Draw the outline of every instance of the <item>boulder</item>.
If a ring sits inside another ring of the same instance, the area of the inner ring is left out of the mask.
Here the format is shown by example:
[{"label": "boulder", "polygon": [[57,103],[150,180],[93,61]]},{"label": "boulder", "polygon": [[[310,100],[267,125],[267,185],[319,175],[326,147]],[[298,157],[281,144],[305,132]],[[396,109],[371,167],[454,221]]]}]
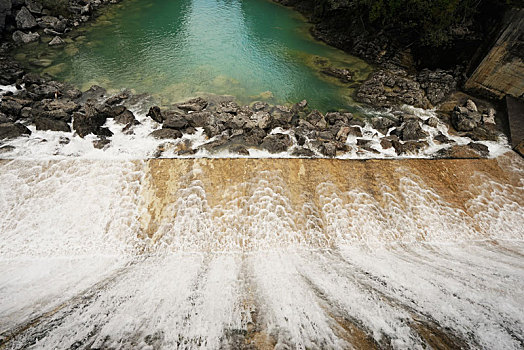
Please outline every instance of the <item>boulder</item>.
[{"label": "boulder", "polygon": [[458,131],[470,131],[477,127],[481,121],[481,115],[477,112],[472,111],[464,107],[457,106],[453,109],[451,117],[451,121],[454,128]]},{"label": "boulder", "polygon": [[151,136],[157,139],[177,139],[182,137],[182,132],[179,130],[164,128],[156,130],[149,134]]},{"label": "boulder", "polygon": [[189,124],[184,115],[174,111],[168,111],[164,113],[164,117],[163,128],[168,128],[173,129],[180,130],[184,129],[189,126]]},{"label": "boulder", "polygon": [[337,78],[340,81],[344,83],[349,83],[353,81],[353,73],[347,69],[341,69],[333,67],[328,67],[321,70],[323,74]]},{"label": "boulder", "polygon": [[146,116],[149,117],[155,121],[159,123],[163,123],[164,119],[164,117],[161,112],[160,108],[157,106],[151,106]]},{"label": "boulder", "polygon": [[280,133],[275,133],[277,134],[272,134],[265,137],[261,145],[262,148],[272,153],[278,153],[285,152],[292,144],[292,140],[289,135]]},{"label": "boulder", "polygon": [[232,153],[248,156],[250,155],[249,151],[245,146],[238,144],[237,144],[229,147],[229,151]]},{"label": "boulder", "polygon": [[26,44],[32,42],[38,41],[40,37],[39,33],[34,32],[36,33],[28,32],[30,33],[25,33],[21,31],[15,31],[12,36],[13,41],[17,44]]},{"label": "boulder", "polygon": [[418,120],[414,119],[410,119],[405,121],[403,125],[398,130],[397,136],[399,136],[401,140],[406,141],[413,141],[418,140],[425,139],[428,135],[422,128]]},{"label": "boulder", "polygon": [[428,69],[424,69],[417,75],[417,80],[420,84],[421,88],[425,90],[426,96],[433,106],[441,102],[454,91],[456,90],[457,82],[454,76],[453,72],[438,69],[434,71]]},{"label": "boulder", "polygon": [[307,148],[303,147],[294,147],[291,153],[292,156],[304,158],[311,158],[316,156],[315,152]]},{"label": "boulder", "polygon": [[381,134],[386,135],[389,129],[393,127],[398,125],[399,124],[391,119],[384,117],[376,117],[371,119],[371,123],[372,127],[381,133]]},{"label": "boulder", "polygon": [[73,113],[73,128],[80,137],[84,137],[89,134],[93,134],[101,136],[110,136],[113,134],[106,128],[102,128],[106,121],[107,117],[105,114],[99,112],[92,101],[86,103],[84,107],[86,113],[84,114],[77,112]]},{"label": "boulder", "polygon": [[42,5],[41,1],[31,0],[25,0],[25,2],[26,6],[31,13],[37,14],[41,14],[43,9],[43,5]]},{"label": "boulder", "polygon": [[136,125],[138,122],[133,113],[129,110],[125,109],[122,113],[118,114],[114,119],[116,123],[120,124],[129,125],[127,124]]},{"label": "boulder", "polygon": [[17,28],[21,30],[31,29],[37,26],[37,23],[34,17],[28,9],[27,7],[23,6],[18,12],[15,18],[16,22]]},{"label": "boulder", "polygon": [[3,139],[9,139],[16,138],[23,135],[30,135],[31,131],[26,127],[19,123],[8,122],[10,123],[4,123],[0,124],[0,140]]},{"label": "boulder", "polygon": [[14,100],[5,99],[0,102],[0,111],[11,117],[15,117],[15,119],[20,116],[20,113],[23,107],[23,105],[18,102]]},{"label": "boulder", "polygon": [[468,159],[473,159],[484,158],[489,156],[489,150],[487,146],[480,144],[471,142],[467,145],[454,145],[448,148],[442,149],[437,152],[436,155],[437,158]]},{"label": "boulder", "polygon": [[70,125],[63,121],[48,118],[40,117],[39,117],[34,120],[34,123],[37,130],[48,130],[55,131],[70,132],[71,130]]}]

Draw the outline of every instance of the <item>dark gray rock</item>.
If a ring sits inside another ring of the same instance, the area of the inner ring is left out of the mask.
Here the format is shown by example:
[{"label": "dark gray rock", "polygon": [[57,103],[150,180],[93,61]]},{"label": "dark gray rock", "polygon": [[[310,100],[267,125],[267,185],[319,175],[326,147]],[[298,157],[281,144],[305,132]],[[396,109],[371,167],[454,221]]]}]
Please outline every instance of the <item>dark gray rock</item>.
[{"label": "dark gray rock", "polygon": [[28,9],[31,13],[37,14],[41,14],[43,9],[43,5],[42,5],[41,1],[31,0],[25,0],[25,3]]},{"label": "dark gray rock", "polygon": [[399,136],[401,140],[406,141],[414,141],[418,140],[425,139],[428,135],[422,128],[419,121],[416,119],[410,119],[405,121],[403,125],[398,130],[397,136]]},{"label": "dark gray rock", "polygon": [[384,117],[376,117],[371,119],[371,123],[372,127],[381,133],[385,135],[386,135],[389,129],[393,127],[398,125],[399,124],[395,121],[391,119]]},{"label": "dark gray rock", "polygon": [[105,124],[107,117],[105,114],[99,112],[93,102],[87,102],[84,107],[86,113],[84,114],[77,112],[73,113],[73,128],[80,137],[84,137],[89,134],[93,134],[101,136],[110,136],[113,134],[107,129],[101,126]]},{"label": "dark gray rock", "polygon": [[64,40],[59,37],[60,36],[55,36],[49,43],[48,45],[51,46],[60,46],[65,45],[65,44]]},{"label": "dark gray rock", "polygon": [[32,133],[31,132],[28,128],[23,125],[19,123],[14,123],[10,122],[12,123],[4,123],[0,124],[0,139],[9,139],[16,138],[23,135],[29,135]]},{"label": "dark gray rock", "polygon": [[249,151],[245,146],[238,144],[237,144],[229,147],[229,151],[232,153],[248,156],[250,155]]},{"label": "dark gray rock", "polygon": [[289,135],[280,133],[269,135],[265,137],[261,145],[262,148],[272,153],[278,153],[285,152],[292,144],[292,140]]},{"label": "dark gray rock", "polygon": [[127,125],[129,124],[136,125],[138,122],[132,112],[126,109],[125,109],[122,113],[118,114],[114,119],[116,123],[121,124]]},{"label": "dark gray rock", "polygon": [[30,33],[25,33],[21,31],[15,31],[12,36],[13,41],[17,44],[26,44],[32,42],[38,41],[40,39],[40,35],[39,34],[35,32],[36,33],[28,32]]},{"label": "dark gray rock", "polygon": [[161,112],[160,108],[157,106],[153,106],[152,108],[151,106],[146,116],[149,117],[159,123],[163,123],[164,119],[164,117]]},{"label": "dark gray rock", "polygon": [[290,154],[296,157],[307,158],[311,158],[316,156],[315,152],[307,148],[303,147],[295,147]]},{"label": "dark gray rock", "polygon": [[1,101],[0,106],[0,111],[12,117],[18,118],[23,107],[23,105],[18,102],[14,100],[11,100],[5,99]]},{"label": "dark gray rock", "polygon": [[59,120],[52,119],[48,118],[39,117],[34,120],[34,123],[37,130],[46,130],[55,131],[70,132],[71,130],[70,126],[66,122]]},{"label": "dark gray rock", "polygon": [[179,130],[164,128],[156,130],[149,134],[151,136],[157,139],[177,139],[182,137],[182,132]]},{"label": "dark gray rock", "polygon": [[180,130],[184,129],[189,126],[189,124],[184,115],[174,111],[168,111],[164,113],[164,117],[163,128],[169,128],[173,129]]},{"label": "dark gray rock", "polygon": [[349,83],[353,81],[353,73],[347,69],[341,69],[333,67],[327,67],[323,69],[322,68],[321,72],[326,75],[334,77],[344,83]]},{"label": "dark gray rock", "polygon": [[34,17],[28,9],[24,5],[18,12],[15,18],[17,27],[18,29],[23,30],[31,29],[37,26],[37,23]]},{"label": "dark gray rock", "polygon": [[457,82],[452,72],[442,70],[438,69],[434,71],[428,69],[424,69],[417,75],[417,80],[420,84],[421,88],[425,90],[428,99],[432,105],[436,105],[441,102],[454,91],[456,90]]}]

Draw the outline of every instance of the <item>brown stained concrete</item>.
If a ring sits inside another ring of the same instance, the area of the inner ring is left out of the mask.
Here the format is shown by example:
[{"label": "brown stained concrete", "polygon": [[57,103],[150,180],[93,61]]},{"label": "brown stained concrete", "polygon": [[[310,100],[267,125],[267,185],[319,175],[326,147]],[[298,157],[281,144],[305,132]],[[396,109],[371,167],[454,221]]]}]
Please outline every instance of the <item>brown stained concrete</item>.
[{"label": "brown stained concrete", "polygon": [[[489,182],[519,186],[519,175],[510,170],[507,163],[512,162],[514,167],[524,169],[524,161],[512,152],[497,159],[449,160],[411,159],[407,160],[361,160],[311,159],[150,159],[146,165],[146,181],[143,186],[142,195],[147,212],[142,219],[143,228],[149,237],[153,236],[161,221],[174,214],[169,212],[168,204],[176,202],[178,189],[186,187],[192,180],[197,179],[202,182],[207,202],[210,208],[223,208],[213,211],[213,215],[221,215],[222,209],[232,205],[242,206],[243,213],[247,216],[251,214],[247,203],[251,198],[256,204],[255,190],[260,190],[262,185],[258,181],[266,180],[267,186],[287,200],[295,213],[304,213],[294,218],[297,230],[304,229],[305,204],[313,207],[313,214],[320,212],[321,206],[318,189],[320,185],[327,183],[334,185],[332,189],[339,197],[344,198],[344,193],[355,190],[359,193],[370,194],[383,208],[388,200],[384,195],[385,190],[396,198],[402,195],[401,180],[406,177],[416,182],[420,187],[430,190],[451,207],[462,210],[467,213],[468,209],[465,203],[476,198],[482,190],[480,188]],[[242,230],[243,221],[239,221],[230,225],[238,225],[238,230]],[[522,191],[516,192],[517,199],[523,200]],[[283,203],[282,199],[274,200],[278,203]]]}]

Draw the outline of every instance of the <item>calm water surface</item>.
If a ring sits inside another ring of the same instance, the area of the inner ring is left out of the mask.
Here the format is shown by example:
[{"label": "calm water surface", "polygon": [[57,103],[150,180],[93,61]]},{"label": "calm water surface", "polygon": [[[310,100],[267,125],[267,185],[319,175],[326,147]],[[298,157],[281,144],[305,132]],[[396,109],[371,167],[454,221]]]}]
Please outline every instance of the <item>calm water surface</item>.
[{"label": "calm water surface", "polygon": [[132,88],[140,92],[152,92],[163,104],[206,93],[235,95],[244,104],[258,99],[274,103],[293,103],[305,98],[314,107],[324,110],[351,107],[351,84],[344,84],[319,72],[327,65],[346,68],[355,72],[356,80],[364,78],[371,70],[364,62],[312,39],[308,33],[308,24],[293,11],[265,0],[172,0],[128,0],[110,9],[93,24],[74,33],[64,48],[48,48],[45,43],[34,49],[33,56],[20,56],[27,62],[31,62],[36,70],[46,72],[59,79],[71,82],[84,89],[95,83],[111,89]]}]

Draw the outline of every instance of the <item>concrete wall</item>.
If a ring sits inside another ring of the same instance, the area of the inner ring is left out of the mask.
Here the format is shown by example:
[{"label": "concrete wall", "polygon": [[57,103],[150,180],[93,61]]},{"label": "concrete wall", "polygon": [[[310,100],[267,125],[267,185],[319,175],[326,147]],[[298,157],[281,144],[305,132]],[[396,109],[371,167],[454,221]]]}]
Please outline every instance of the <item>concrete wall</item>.
[{"label": "concrete wall", "polygon": [[492,98],[501,99],[506,95],[510,95],[518,98],[524,96],[524,9],[516,9],[511,9],[505,18],[503,30],[492,49],[480,64],[466,83],[465,87],[469,91],[482,94]]}]

